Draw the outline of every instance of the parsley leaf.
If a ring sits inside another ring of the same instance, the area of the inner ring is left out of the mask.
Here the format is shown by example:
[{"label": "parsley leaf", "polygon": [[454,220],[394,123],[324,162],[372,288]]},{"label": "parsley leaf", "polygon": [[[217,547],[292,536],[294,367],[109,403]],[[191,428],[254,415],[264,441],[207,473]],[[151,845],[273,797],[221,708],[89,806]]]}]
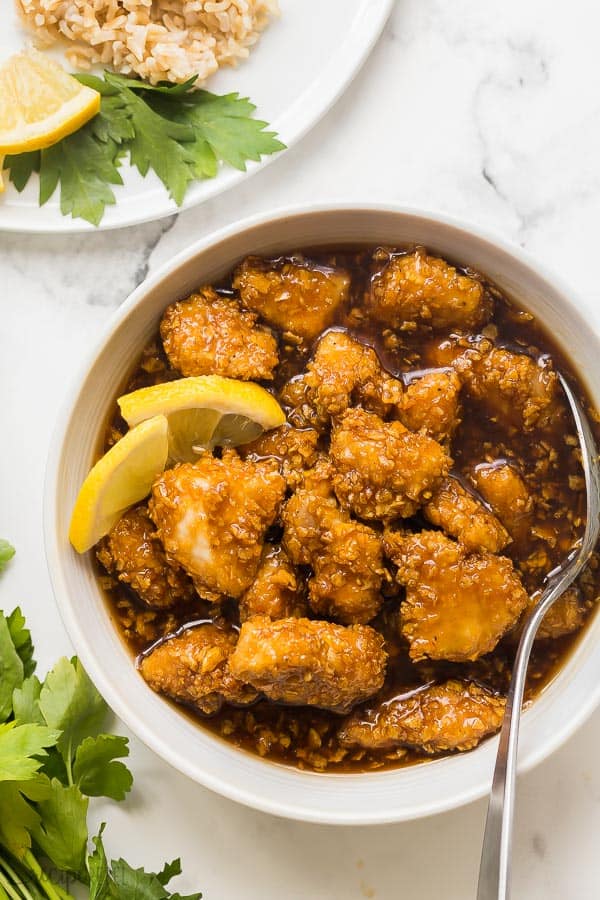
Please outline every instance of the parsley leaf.
[{"label": "parsley leaf", "polygon": [[95,736],[99,731],[106,714],[106,704],[94,687],[77,658],[71,661],[63,656],[48,674],[41,689],[39,700],[39,706],[46,724],[61,731],[57,745],[68,769],[78,746],[88,736]]},{"label": "parsley leaf", "polygon": [[102,734],[97,737],[87,737],[77,748],[73,770],[73,777],[82,792],[90,796],[106,796],[118,801],[123,800],[131,788],[133,779],[131,773],[124,764],[115,760],[129,755],[128,738],[109,734]]},{"label": "parsley leaf", "polygon": [[60,869],[78,875],[84,869],[87,840],[87,816],[88,800],[75,785],[65,786],[56,779],[52,779],[49,783],[48,795],[37,803],[37,809],[41,819],[31,828],[31,833],[36,843],[52,863]]},{"label": "parsley leaf", "polygon": [[59,732],[44,726],[33,724],[17,725],[14,721],[0,725],[0,782],[7,781],[19,781],[31,778],[38,772],[42,764],[42,760],[35,757],[44,757],[46,753],[46,748],[54,746],[59,738]]},{"label": "parsley leaf", "polygon": [[35,669],[36,664],[33,658],[34,650],[30,632],[27,628],[25,619],[19,607],[16,607],[8,617],[7,621],[10,633],[15,649],[20,657],[23,664],[24,672],[25,677],[29,677]]},{"label": "parsley leaf", "polygon": [[24,677],[24,670],[23,663],[14,645],[10,631],[8,620],[0,612],[0,722],[5,722],[10,716],[12,712],[12,703],[13,691],[22,684]]},{"label": "parsley leaf", "polygon": [[[3,539],[0,539],[0,572],[4,569],[6,565],[14,555],[15,551],[9,542]],[[6,159],[5,161],[4,166],[7,167]]]},{"label": "parsley leaf", "polygon": [[27,722],[40,724],[44,724],[44,720],[39,707],[39,698],[41,690],[41,683],[35,675],[33,675],[24,680],[21,686],[16,688],[13,693],[12,704],[14,717],[17,722],[22,724]]},{"label": "parsley leaf", "polygon": [[100,112],[78,131],[44,151],[6,157],[4,164],[10,171],[10,180],[21,192],[34,172],[40,172],[39,203],[43,206],[60,186],[60,207],[63,214],[82,218],[95,225],[101,221],[106,207],[117,202],[112,187],[123,183],[118,168],[126,156],[144,177],[151,168],[156,173],[177,205],[181,205],[189,184],[195,180],[215,177],[220,161],[245,171],[247,160],[259,161],[261,157],[285,149],[274,133],[266,130],[266,123],[253,118],[256,106],[237,94],[219,96],[203,90],[193,91],[195,77],[180,85],[162,84],[152,86],[138,80],[107,72],[103,79],[92,75],[77,75],[78,80],[102,94]]},{"label": "parsley leaf", "polygon": [[40,816],[29,801],[38,801],[44,798],[48,793],[47,782],[40,778],[24,782],[0,782],[0,842],[12,853],[18,857],[22,856],[25,850],[31,847],[31,839],[30,832],[39,824]]}]

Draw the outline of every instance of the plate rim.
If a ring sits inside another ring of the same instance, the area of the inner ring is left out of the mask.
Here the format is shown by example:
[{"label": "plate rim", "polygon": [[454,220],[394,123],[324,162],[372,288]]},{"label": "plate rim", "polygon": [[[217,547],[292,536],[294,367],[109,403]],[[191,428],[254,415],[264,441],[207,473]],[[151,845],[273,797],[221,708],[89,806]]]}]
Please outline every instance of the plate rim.
[{"label": "plate rim", "polygon": [[[305,118],[296,129],[287,132],[278,128],[278,135],[286,145],[286,149],[275,154],[261,158],[260,162],[248,161],[246,171],[227,168],[225,178],[221,179],[221,172],[214,179],[205,181],[207,191],[197,198],[193,197],[193,191],[189,191],[181,206],[177,206],[165,191],[164,206],[160,213],[143,211],[143,201],[137,202],[138,211],[118,221],[101,222],[97,227],[83,220],[61,215],[59,228],[41,222],[37,225],[34,215],[32,223],[14,225],[10,221],[10,210],[20,208],[0,205],[0,233],[29,234],[48,234],[52,235],[94,233],[121,229],[164,219],[179,214],[202,204],[248,180],[255,174],[280,159],[322,120],[346,91],[362,68],[379,39],[394,7],[395,0],[362,0],[355,21],[340,49],[343,65],[337,69],[342,72],[341,77],[329,83],[329,90],[323,95],[319,78],[297,97],[291,109],[301,100],[305,106],[315,109],[315,104],[309,101],[316,96],[324,100],[313,113]],[[282,114],[285,124],[289,119],[289,109]],[[41,207],[35,206],[37,212]]]}]

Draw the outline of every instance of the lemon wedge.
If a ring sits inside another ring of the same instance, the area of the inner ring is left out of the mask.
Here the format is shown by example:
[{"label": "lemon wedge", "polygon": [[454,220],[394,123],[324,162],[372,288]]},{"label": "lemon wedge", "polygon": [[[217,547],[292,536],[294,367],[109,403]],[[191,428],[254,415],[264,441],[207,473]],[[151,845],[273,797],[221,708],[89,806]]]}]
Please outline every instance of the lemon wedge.
[{"label": "lemon wedge", "polygon": [[95,465],[86,478],[79,492],[72,515],[69,533],[69,538],[74,548],[80,553],[87,551],[108,533],[126,509],[147,496],[156,477],[164,470],[168,456],[168,423],[164,416],[158,415],[141,423],[126,433]]},{"label": "lemon wedge", "polygon": [[12,56],[0,69],[0,156],[37,150],[48,147],[77,130],[99,111],[101,98],[98,92],[82,84],[72,77],[57,63],[32,48]]},{"label": "lemon wedge", "polygon": [[174,461],[194,461],[203,450],[226,446],[232,447],[252,441],[264,431],[277,427],[285,422],[285,414],[272,395],[258,384],[217,376],[199,376],[184,378],[141,389],[121,397],[118,402],[123,417],[131,427],[148,418],[161,414],[167,418],[169,427],[169,456]]}]

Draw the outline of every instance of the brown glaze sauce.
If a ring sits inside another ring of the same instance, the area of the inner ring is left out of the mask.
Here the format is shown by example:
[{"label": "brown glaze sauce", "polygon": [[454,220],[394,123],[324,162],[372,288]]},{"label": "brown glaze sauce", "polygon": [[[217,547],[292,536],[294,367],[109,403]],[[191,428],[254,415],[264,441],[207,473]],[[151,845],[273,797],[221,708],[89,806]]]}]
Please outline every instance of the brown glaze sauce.
[{"label": "brown glaze sauce", "polygon": [[[502,553],[512,558],[530,595],[542,588],[544,576],[562,561],[584,528],[585,496],[571,423],[559,432],[540,439],[524,433],[508,441],[501,427],[463,404],[463,420],[452,442],[454,473],[473,491],[463,474],[474,465],[499,459],[516,462],[535,500],[534,524],[526,540],[510,544]],[[332,712],[309,708],[292,708],[263,700],[242,709],[226,705],[210,719],[186,709],[195,722],[236,746],[278,762],[318,771],[357,772],[418,763],[429,757],[409,749],[368,751],[340,747],[335,735],[341,718]],[[432,356],[442,365],[449,338],[393,333],[366,319],[361,302],[373,271],[373,247],[306,250],[300,255],[322,266],[340,266],[352,272],[352,304],[334,324],[375,348],[385,369],[406,383],[432,369]],[[409,660],[406,642],[398,635],[398,608],[403,589],[390,586],[381,613],[372,624],[385,635],[389,659],[386,683],[374,701],[404,695],[427,684],[452,678],[471,678],[499,693],[506,694],[518,635],[507,635],[491,654],[469,664],[427,661],[415,664]],[[98,568],[99,578],[105,589],[110,615],[134,656],[146,650],[152,643],[189,622],[223,617],[236,625],[236,603],[226,604],[216,613],[213,605],[200,601],[194,606],[159,612],[143,607],[131,591]],[[529,355],[543,363],[550,362],[569,379],[597,423],[583,386],[568,360],[533,316],[519,308],[519,298],[510,299],[479,275],[494,300],[494,317],[482,333],[497,345]],[[579,639],[595,606],[600,578],[596,557],[578,583],[585,619],[583,629],[557,639],[536,641],[529,669],[526,697],[529,702],[553,679]],[[181,377],[168,364],[157,336],[139,358],[123,391]],[[274,383],[264,385],[277,395],[283,384],[304,369],[310,355],[280,338],[280,363]],[[116,405],[106,433],[103,451],[127,429],[118,414]],[[216,288],[225,295],[233,295],[230,278],[223,279]],[[417,516],[406,523],[415,530],[430,526]],[[464,274],[477,274],[454,263]],[[600,427],[593,425],[600,441]]]}]

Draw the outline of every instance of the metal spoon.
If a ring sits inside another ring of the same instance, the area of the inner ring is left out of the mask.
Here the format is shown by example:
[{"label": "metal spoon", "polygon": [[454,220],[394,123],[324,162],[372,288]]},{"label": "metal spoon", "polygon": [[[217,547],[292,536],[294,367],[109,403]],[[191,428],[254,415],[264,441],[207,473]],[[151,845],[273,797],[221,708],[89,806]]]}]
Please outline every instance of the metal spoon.
[{"label": "metal spoon", "polygon": [[544,590],[528,617],[518,645],[500,738],[485,827],[479,876],[477,900],[507,900],[510,896],[510,866],[515,797],[515,787],[519,724],[529,658],[537,630],[548,610],[572,583],[585,567],[597,542],[600,529],[600,467],[595,440],[586,414],[566,381],[559,373],[559,379],[570,405],[580,444],[586,489],[586,524],[583,538],[562,564],[547,576]]}]

